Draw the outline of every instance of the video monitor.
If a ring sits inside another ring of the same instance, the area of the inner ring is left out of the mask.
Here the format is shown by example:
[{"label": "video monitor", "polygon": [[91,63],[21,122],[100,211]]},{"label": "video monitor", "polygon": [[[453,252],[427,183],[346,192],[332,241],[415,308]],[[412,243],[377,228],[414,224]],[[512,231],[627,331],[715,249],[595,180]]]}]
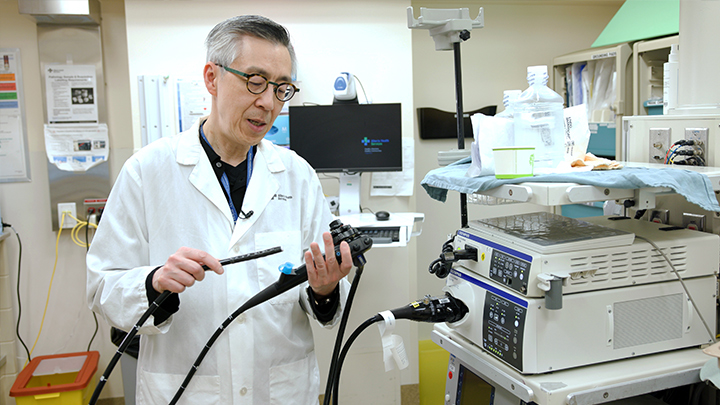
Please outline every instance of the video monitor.
[{"label": "video monitor", "polygon": [[289,128],[290,148],[306,160],[318,172],[340,172],[349,173],[402,171],[402,149],[401,106],[398,102],[390,104],[344,104],[309,106],[289,106]]}]

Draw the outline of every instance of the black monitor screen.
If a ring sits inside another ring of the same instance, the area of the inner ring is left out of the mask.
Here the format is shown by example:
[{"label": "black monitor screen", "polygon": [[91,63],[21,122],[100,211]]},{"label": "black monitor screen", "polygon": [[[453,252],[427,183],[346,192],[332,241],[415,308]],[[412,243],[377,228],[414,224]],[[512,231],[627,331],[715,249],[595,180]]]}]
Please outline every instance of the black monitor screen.
[{"label": "black monitor screen", "polygon": [[495,388],[489,384],[470,370],[461,364],[457,385],[458,393],[456,399],[456,405],[471,405],[473,404],[494,405],[494,392]]},{"label": "black monitor screen", "polygon": [[402,161],[401,104],[397,103],[391,104],[344,104],[313,106],[289,106],[289,128],[290,148],[306,160],[318,172],[343,172],[402,171]]}]

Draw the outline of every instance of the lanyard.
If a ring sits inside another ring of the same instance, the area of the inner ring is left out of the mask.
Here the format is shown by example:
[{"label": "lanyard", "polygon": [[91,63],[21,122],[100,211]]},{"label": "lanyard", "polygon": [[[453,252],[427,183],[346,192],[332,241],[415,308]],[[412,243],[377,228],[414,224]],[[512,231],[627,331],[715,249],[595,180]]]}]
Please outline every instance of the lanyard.
[{"label": "lanyard", "polygon": [[[224,170],[220,181],[227,195],[230,208],[233,218],[234,222],[236,222],[239,216],[235,207],[232,199],[228,177]],[[253,169],[253,159],[254,155],[253,148],[251,145],[246,158],[247,168],[246,191],[250,181]],[[200,134],[209,147],[214,151],[214,150],[204,134],[203,128],[204,122],[200,127]]]}]

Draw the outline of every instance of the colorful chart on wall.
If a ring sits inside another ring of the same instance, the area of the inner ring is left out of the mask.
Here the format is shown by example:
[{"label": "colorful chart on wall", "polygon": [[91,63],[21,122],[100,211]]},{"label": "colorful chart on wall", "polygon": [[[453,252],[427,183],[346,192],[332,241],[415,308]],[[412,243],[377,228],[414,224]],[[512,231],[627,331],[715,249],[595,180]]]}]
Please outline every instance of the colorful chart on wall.
[{"label": "colorful chart on wall", "polygon": [[0,55],[2,59],[0,66],[0,182],[21,182],[30,181],[29,153],[28,148],[26,122],[24,108],[20,52],[19,48],[0,48]]}]

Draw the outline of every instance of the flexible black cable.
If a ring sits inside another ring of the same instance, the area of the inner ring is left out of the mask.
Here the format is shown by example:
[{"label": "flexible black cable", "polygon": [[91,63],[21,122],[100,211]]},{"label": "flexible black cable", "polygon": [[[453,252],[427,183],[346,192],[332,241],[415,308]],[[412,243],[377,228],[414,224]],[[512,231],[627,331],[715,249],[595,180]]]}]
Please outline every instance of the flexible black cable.
[{"label": "flexible black cable", "polygon": [[702,395],[702,393],[707,385],[705,382],[701,382],[694,385],[693,388],[692,396],[690,404],[693,405],[699,405]]},{"label": "flexible black cable", "polygon": [[[451,323],[460,321],[470,312],[465,303],[446,292],[444,296],[435,297],[427,296],[420,300],[413,302],[406,306],[397,308],[390,311],[396,320],[402,319],[406,319],[418,322],[436,323],[443,322]],[[373,323],[383,320],[382,314],[377,314],[360,325],[348,339],[342,350],[338,359],[335,371],[332,377],[333,385],[334,389],[332,394],[333,400],[333,404],[337,405],[339,396],[339,382],[342,365],[351,345],[360,333]]]},{"label": "flexible black cable", "polygon": [[93,334],[89,342],[87,347],[87,351],[90,351],[90,349],[95,337],[96,337],[99,329],[99,325],[97,317],[97,315],[93,312],[92,311],[95,324],[95,329]]},{"label": "flexible black cable", "polygon": [[104,373],[99,379],[89,403],[90,405],[94,405],[97,401],[102,390],[114,368],[118,361],[129,345],[133,338],[137,333],[139,329],[145,322],[173,292],[166,290],[154,301],[151,304],[149,308],[141,317],[134,327],[128,332],[118,348],[115,354],[106,368]]},{"label": "flexible black cable", "polygon": [[242,313],[303,283],[308,280],[306,267],[304,264],[294,269],[291,274],[282,274],[279,280],[258,293],[252,297],[244,304],[230,315],[214,333],[207,342],[178,389],[169,404],[174,405],[180,399],[209,350],[225,329]]},{"label": "flexible black cable", "polygon": [[344,334],[347,324],[352,303],[361,278],[364,267],[363,265],[357,267],[348,295],[336,338],[332,355],[331,360],[323,405],[329,405],[330,398],[332,395],[332,377],[334,376],[337,365],[337,360],[341,349]]},{"label": "flexible black cable", "polygon": [[[249,299],[246,303],[231,314],[215,332],[208,341],[193,365],[169,405],[174,405],[182,395],[205,356],[214,342],[225,329],[235,318],[245,311],[293,288],[308,280],[306,265],[303,264],[289,272],[283,271],[278,281],[272,284]],[[366,235],[362,235],[355,229],[348,225],[343,225],[340,220],[335,220],[329,224],[335,248],[336,261],[341,264],[340,242],[345,241],[349,245],[350,251],[354,253],[353,263],[357,269],[351,290],[343,312],[343,316],[336,341],[336,350],[333,355],[339,352],[343,333],[348,317],[354,291],[353,287],[357,288],[366,260],[363,254],[372,247],[372,239]]]},{"label": "flexible black cable", "polygon": [[[128,332],[115,353],[98,382],[88,405],[94,405],[97,401],[102,390],[119,359],[125,351],[140,328],[148,319],[173,292],[166,290],[154,301],[150,305],[148,309],[141,317],[132,329]],[[255,259],[271,255],[283,251],[279,246],[272,248],[256,252],[220,260],[222,266]],[[203,269],[207,271],[210,268],[204,265]]]},{"label": "flexible black cable", "polygon": [[363,322],[349,337],[338,357],[336,370],[332,378],[334,389],[332,394],[333,400],[333,405],[338,405],[340,374],[344,360],[352,344],[363,331],[373,324],[383,320],[381,315],[377,314]]},{"label": "flexible black cable", "polygon": [[[95,327],[94,332],[89,342],[87,347],[87,351],[90,351],[91,346],[99,330],[99,325],[97,315],[94,311],[91,311],[94,319]],[[86,254],[89,250],[89,226],[90,228],[89,218],[87,218],[88,223],[85,227],[85,236],[86,250]]]},{"label": "flexible black cable", "polygon": [[28,358],[27,360],[28,364],[31,360],[30,352],[27,346],[21,337],[20,334],[19,328],[21,320],[22,309],[21,302],[20,289],[20,285],[22,250],[22,243],[18,232],[10,224],[2,223],[2,228],[8,227],[12,229],[15,234],[18,241],[19,250],[18,259],[17,281],[16,286],[16,290],[18,306],[18,317],[16,327],[16,334],[18,338],[26,352]]},{"label": "flexible black cable", "polygon": [[452,267],[452,261],[445,260],[446,254],[454,251],[454,245],[453,245],[456,234],[453,234],[450,239],[443,243],[442,250],[439,258],[433,261],[429,266],[428,270],[430,274],[435,274],[439,278],[446,278],[449,274]]}]

